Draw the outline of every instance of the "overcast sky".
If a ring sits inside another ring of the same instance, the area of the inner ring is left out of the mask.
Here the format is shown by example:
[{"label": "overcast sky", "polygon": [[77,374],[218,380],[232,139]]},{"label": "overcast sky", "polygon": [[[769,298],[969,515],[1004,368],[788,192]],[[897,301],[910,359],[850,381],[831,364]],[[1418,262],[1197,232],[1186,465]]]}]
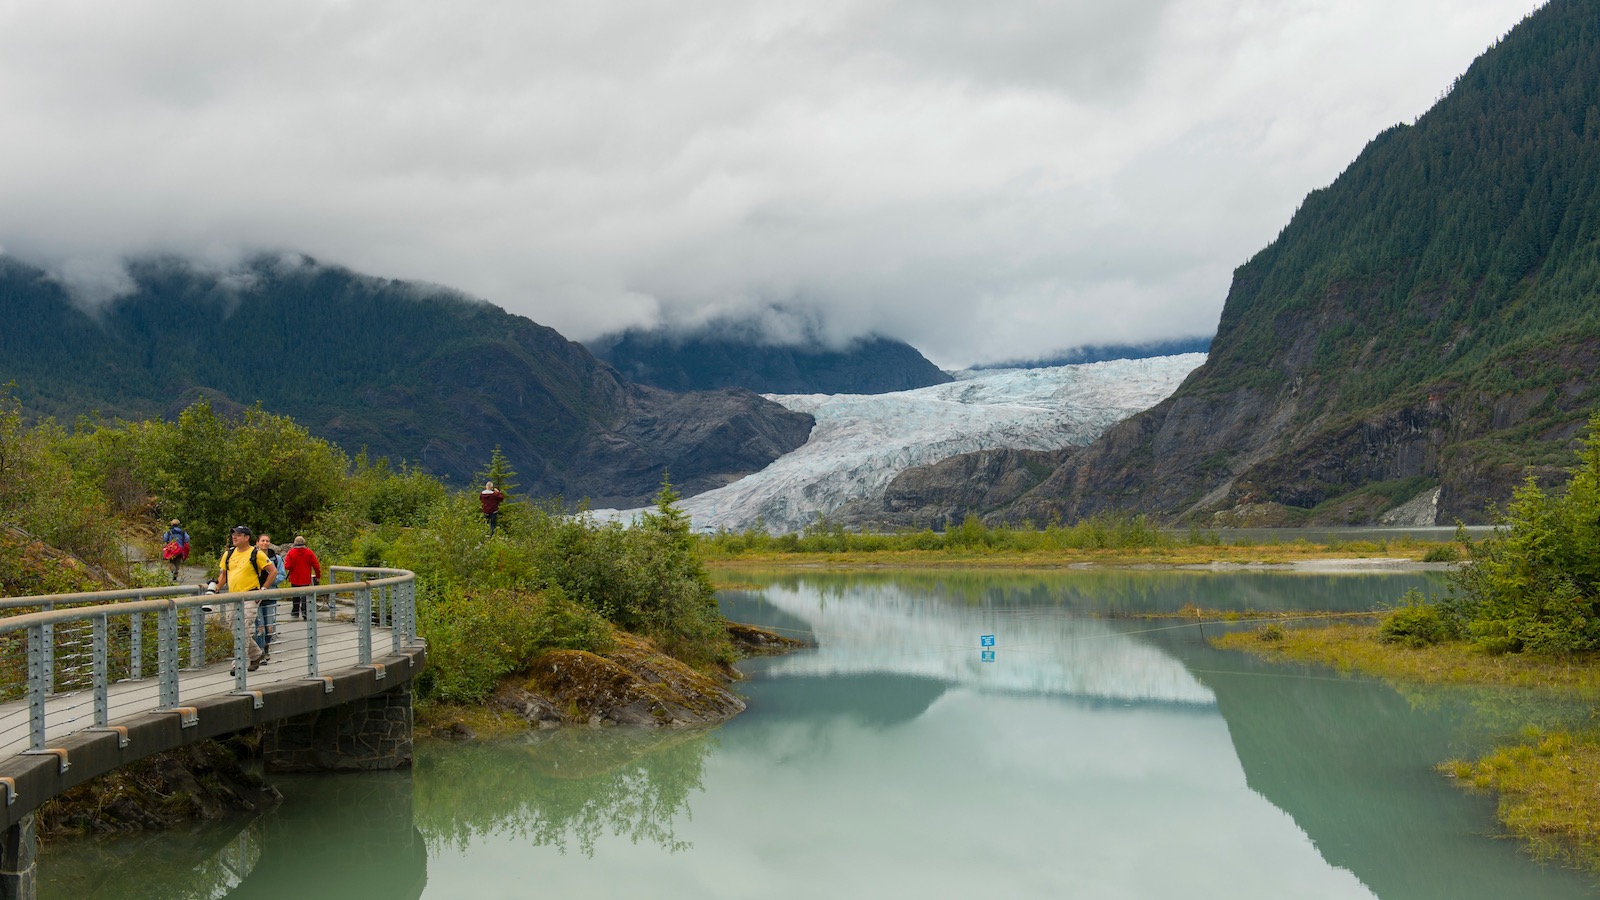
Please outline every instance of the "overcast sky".
[{"label": "overcast sky", "polygon": [[484,298],[582,340],[627,325],[688,322],[778,304],[818,312],[835,339],[872,331],[907,340],[945,367],[1046,353],[1080,344],[1155,340],[1212,333],[1234,268],[1275,236],[1307,191],[1328,184],[1378,130],[1422,114],[1469,62],[1537,5],[1533,0],[632,0],[453,2],[279,0],[269,3],[0,0],[0,249],[51,269],[88,298],[116,293],[122,256],[171,251],[225,267],[250,251],[293,250],[374,275],[438,282]]}]

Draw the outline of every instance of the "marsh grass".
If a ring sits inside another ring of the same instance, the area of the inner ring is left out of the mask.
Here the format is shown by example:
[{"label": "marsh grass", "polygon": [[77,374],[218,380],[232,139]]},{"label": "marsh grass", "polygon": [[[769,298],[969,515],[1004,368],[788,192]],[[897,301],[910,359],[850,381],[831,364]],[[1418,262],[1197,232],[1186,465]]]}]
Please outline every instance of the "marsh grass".
[{"label": "marsh grass", "polygon": [[1600,874],[1600,820],[1596,807],[1600,805],[1600,731],[1579,732],[1529,730],[1521,743],[1498,749],[1475,762],[1450,760],[1437,767],[1470,789],[1495,792],[1498,796],[1497,816],[1511,833],[1525,842],[1529,852],[1538,859],[1555,860]]},{"label": "marsh grass", "polygon": [[1441,546],[1438,542],[1403,540],[1318,544],[1302,541],[1250,544],[1176,542],[1157,546],[1129,547],[981,547],[963,546],[926,548],[860,545],[830,550],[780,549],[775,546],[717,544],[713,538],[702,538],[707,564],[712,567],[758,564],[766,566],[842,569],[893,568],[965,568],[1054,569],[1077,566],[1167,567],[1176,566],[1245,566],[1284,565],[1309,561],[1356,558],[1423,561],[1429,550]]},{"label": "marsh grass", "polygon": [[1376,624],[1340,622],[1323,627],[1286,629],[1282,639],[1264,642],[1255,631],[1235,632],[1211,639],[1218,648],[1247,651],[1271,658],[1322,664],[1346,672],[1356,672],[1424,684],[1470,684],[1558,688],[1600,692],[1600,653],[1574,654],[1564,657],[1490,653],[1459,640],[1418,647],[1383,642]]},{"label": "marsh grass", "polygon": [[1161,528],[1145,517],[1104,512],[1068,525],[1001,527],[987,525],[973,516],[942,531],[923,530],[884,533],[852,530],[823,520],[802,532],[772,535],[759,526],[740,532],[723,531],[697,539],[707,560],[863,563],[869,561],[900,565],[983,565],[994,559],[1005,565],[1085,560],[1099,562],[1281,562],[1309,558],[1384,556],[1419,560],[1428,554],[1445,555],[1444,543],[1413,538],[1339,540],[1317,545],[1301,539],[1247,544],[1232,543],[1222,532],[1194,529],[1184,532]]}]

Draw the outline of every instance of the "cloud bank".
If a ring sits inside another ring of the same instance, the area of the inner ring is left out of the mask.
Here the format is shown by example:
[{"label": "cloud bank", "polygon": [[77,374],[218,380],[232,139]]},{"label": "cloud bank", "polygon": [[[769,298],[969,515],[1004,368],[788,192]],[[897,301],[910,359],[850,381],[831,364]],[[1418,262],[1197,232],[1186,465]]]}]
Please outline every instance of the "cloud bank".
[{"label": "cloud bank", "polygon": [[1038,355],[1088,343],[1139,343],[1211,332],[1234,268],[1273,237],[1308,190],[1327,184],[1378,130],[1422,113],[1477,54],[1537,5],[1531,0],[1134,0],[1117,3],[1004,0],[979,5],[941,0],[462,2],[284,0],[268,5],[160,0],[21,2],[0,5],[0,249],[49,269],[91,303],[125,287],[119,261],[130,254],[175,253],[221,268],[262,249],[303,252],[377,276],[425,280],[470,292],[580,339],[634,325],[693,324],[775,306],[814,310],[835,341],[869,331],[905,339],[945,366]]}]

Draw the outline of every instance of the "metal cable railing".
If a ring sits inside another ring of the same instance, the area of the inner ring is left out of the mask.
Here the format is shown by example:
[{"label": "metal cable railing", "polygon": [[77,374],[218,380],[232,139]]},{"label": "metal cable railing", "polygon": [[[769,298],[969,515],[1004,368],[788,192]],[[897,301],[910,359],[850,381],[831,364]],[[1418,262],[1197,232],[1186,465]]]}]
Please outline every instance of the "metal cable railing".
[{"label": "metal cable railing", "polygon": [[[81,730],[108,730],[116,719],[151,711],[173,711],[191,725],[194,711],[182,702],[226,694],[260,696],[250,686],[313,678],[334,689],[322,670],[372,665],[375,639],[380,642],[379,654],[399,652],[416,644],[415,576],[407,570],[364,567],[329,567],[329,585],[223,594],[201,594],[198,585],[0,599],[0,758],[17,752],[42,753],[57,738]],[[260,671],[252,668],[248,642],[254,640],[257,604],[280,601]],[[283,614],[294,598],[305,599],[306,615],[292,618]],[[231,671],[220,665],[232,659]]]}]

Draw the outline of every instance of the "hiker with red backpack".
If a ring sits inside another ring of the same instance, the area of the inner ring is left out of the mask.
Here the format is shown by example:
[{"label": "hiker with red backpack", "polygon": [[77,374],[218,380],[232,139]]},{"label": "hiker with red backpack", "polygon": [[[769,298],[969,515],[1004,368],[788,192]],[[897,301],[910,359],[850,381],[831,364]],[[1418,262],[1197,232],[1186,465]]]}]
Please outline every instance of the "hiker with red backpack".
[{"label": "hiker with red backpack", "polygon": [[169,529],[164,533],[161,539],[164,545],[163,552],[163,558],[170,564],[172,572],[172,578],[174,582],[178,581],[181,566],[188,558],[191,547],[189,534],[180,525],[180,520],[175,518],[171,520]]},{"label": "hiker with red backpack", "polygon": [[[226,551],[219,562],[220,572],[217,583],[219,592],[232,593],[260,590],[273,584],[277,575],[277,568],[264,551],[251,544],[251,529],[240,524],[231,529],[232,546]],[[252,641],[246,645],[250,651],[248,667],[251,672],[255,670],[266,660],[272,622],[267,621],[269,612],[266,607],[270,606],[271,619],[275,620],[276,601],[254,604]]]}]

